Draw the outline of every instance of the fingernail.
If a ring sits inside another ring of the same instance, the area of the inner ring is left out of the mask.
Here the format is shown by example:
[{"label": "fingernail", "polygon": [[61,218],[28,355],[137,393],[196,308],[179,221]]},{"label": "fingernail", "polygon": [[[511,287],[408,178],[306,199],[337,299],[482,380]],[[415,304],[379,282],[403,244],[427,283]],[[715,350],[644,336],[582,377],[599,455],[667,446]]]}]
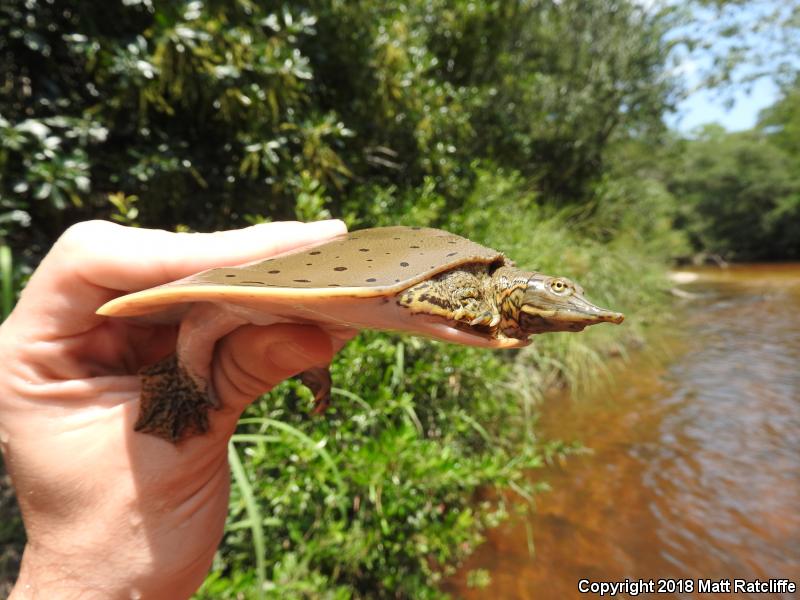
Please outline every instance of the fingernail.
[{"label": "fingernail", "polygon": [[306,348],[299,344],[290,342],[271,345],[267,351],[267,357],[274,367],[280,370],[291,372],[298,372],[304,370],[310,366],[313,361]]},{"label": "fingernail", "polygon": [[346,224],[342,221],[338,219],[327,219],[318,221],[308,222],[307,225],[309,225],[328,230],[341,230],[344,234],[347,230]]}]

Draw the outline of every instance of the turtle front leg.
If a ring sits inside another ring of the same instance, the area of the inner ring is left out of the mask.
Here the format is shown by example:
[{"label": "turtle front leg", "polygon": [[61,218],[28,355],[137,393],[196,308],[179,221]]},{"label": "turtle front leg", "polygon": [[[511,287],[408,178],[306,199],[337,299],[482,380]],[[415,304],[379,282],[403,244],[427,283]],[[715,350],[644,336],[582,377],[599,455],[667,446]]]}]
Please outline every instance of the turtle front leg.
[{"label": "turtle front leg", "polygon": [[453,319],[467,324],[472,327],[477,326],[486,327],[493,332],[501,320],[501,316],[497,309],[483,298],[476,298],[470,297],[462,300],[462,306],[455,311],[452,316]]},{"label": "turtle front leg", "polygon": [[210,382],[212,358],[216,341],[246,322],[208,303],[197,303],[181,321],[176,349],[176,353],[139,372],[141,383],[140,412],[134,427],[136,431],[151,434],[176,444],[190,436],[205,434],[209,428],[208,412],[212,408],[219,408],[220,403]]}]

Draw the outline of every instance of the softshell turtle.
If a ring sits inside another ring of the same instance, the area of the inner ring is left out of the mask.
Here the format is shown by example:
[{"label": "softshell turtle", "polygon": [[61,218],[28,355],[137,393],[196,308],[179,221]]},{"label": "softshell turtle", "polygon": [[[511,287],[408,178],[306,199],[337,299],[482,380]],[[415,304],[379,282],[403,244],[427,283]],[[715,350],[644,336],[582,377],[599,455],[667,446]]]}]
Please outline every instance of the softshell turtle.
[{"label": "softshell turtle", "polygon": [[[513,348],[528,345],[530,335],[543,332],[576,331],[600,322],[621,323],[624,315],[594,306],[584,296],[583,289],[569,279],[517,269],[503,254],[456,235],[438,229],[395,226],[354,231],[324,243],[239,266],[215,268],[170,283],[114,299],[98,309],[99,314],[117,317],[133,317],[159,323],[181,322],[176,355],[143,370],[141,408],[135,428],[177,442],[187,436],[208,431],[207,410],[219,406],[209,382],[210,366],[216,341],[242,324],[315,323],[330,330],[340,327],[403,331],[456,343],[493,348]],[[331,384],[327,369],[314,369],[300,377],[314,392],[318,406],[326,404]]]}]

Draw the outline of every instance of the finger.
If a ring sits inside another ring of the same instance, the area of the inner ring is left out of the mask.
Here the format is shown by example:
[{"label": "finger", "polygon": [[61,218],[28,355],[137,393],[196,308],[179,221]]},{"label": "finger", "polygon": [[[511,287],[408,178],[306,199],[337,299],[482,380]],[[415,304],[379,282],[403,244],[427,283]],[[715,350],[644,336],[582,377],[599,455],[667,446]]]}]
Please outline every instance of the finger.
[{"label": "finger", "polygon": [[173,233],[161,230],[151,230],[122,227],[108,222],[98,221],[81,224],[87,230],[78,234],[79,239],[75,249],[79,259],[80,271],[89,281],[99,286],[125,291],[139,290],[184,277],[205,269],[238,264],[278,254],[346,233],[346,225],[337,219],[310,223],[288,222],[265,223],[242,229],[209,233]]},{"label": "finger", "polygon": [[94,315],[94,310],[119,293],[142,289],[171,281],[213,267],[238,264],[277,254],[332,238],[345,232],[346,228],[341,221],[332,220],[306,224],[294,222],[262,224],[239,230],[202,234],[190,234],[124,227],[103,221],[95,221],[78,224],[66,232],[45,258],[24,290],[20,310],[47,330],[63,335],[79,333],[97,325],[103,318]]},{"label": "finger", "polygon": [[312,367],[328,365],[337,351],[343,346],[346,340],[333,337],[315,325],[279,324],[266,327],[252,326],[243,326],[227,336],[219,343],[212,368],[212,382],[224,409],[211,417],[222,420],[221,426],[234,427],[237,419],[250,402],[282,381]]}]

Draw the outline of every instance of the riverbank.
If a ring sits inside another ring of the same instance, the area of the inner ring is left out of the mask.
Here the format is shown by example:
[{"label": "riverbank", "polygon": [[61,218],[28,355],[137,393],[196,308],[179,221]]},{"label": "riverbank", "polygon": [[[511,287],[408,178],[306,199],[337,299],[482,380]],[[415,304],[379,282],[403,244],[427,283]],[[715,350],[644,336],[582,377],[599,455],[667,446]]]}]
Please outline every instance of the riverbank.
[{"label": "riverbank", "polygon": [[[791,578],[800,572],[800,524],[795,507],[800,493],[800,438],[796,435],[800,412],[796,391],[800,386],[796,365],[800,362],[800,264],[771,264],[692,269],[682,278],[693,298],[683,302],[676,327],[662,345],[668,353],[656,356],[649,350],[632,355],[630,364],[616,373],[613,384],[582,398],[557,397],[543,405],[541,429],[544,438],[581,439],[591,451],[531,477],[549,482],[553,491],[539,497],[533,518],[513,521],[489,533],[488,539],[446,588],[462,599],[575,597],[579,579],[608,580],[669,577],[690,578]],[[470,570],[485,569],[492,581],[484,590],[466,586]],[[528,531],[532,534],[536,552],[530,555]]]},{"label": "riverbank", "polygon": [[[235,471],[225,540],[198,598],[279,597],[328,593],[347,598],[382,590],[409,597],[437,597],[439,582],[479,544],[484,531],[508,517],[510,506],[504,501],[474,503],[475,491],[490,486],[509,488],[533,500],[538,487],[525,474],[570,451],[558,441],[543,443],[535,428],[542,392],[555,384],[577,389],[601,376],[610,356],[624,355],[670,302],[661,253],[664,241],[654,235],[643,242],[637,229],[602,227],[605,237],[593,235],[587,228],[599,227],[600,217],[581,222],[570,211],[539,205],[535,195],[517,180],[484,171],[463,212],[446,227],[503,250],[521,266],[576,279],[594,302],[627,313],[624,327],[596,326],[580,334],[538,335],[533,346],[522,351],[492,352],[432,342],[417,338],[366,332],[350,343],[333,364],[334,404],[322,420],[309,415],[310,399],[295,382],[287,382],[250,407],[231,446],[231,460],[242,464]],[[509,220],[501,217],[523,207],[527,219]],[[488,201],[494,209],[480,209]]]}]

